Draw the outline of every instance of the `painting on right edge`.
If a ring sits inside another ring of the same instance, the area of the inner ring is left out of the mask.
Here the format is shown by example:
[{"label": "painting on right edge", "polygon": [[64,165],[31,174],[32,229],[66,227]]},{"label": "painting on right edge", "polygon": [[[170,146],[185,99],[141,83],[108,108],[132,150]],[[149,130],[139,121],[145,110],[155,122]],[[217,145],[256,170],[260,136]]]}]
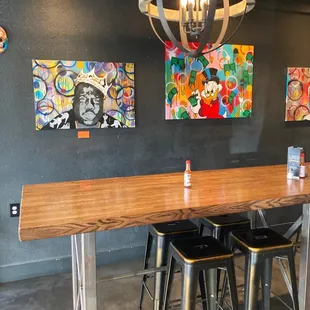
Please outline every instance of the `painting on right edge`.
[{"label": "painting on right edge", "polygon": [[303,68],[289,67],[287,73],[286,96],[286,114],[285,121],[289,122],[292,121],[305,121],[310,120],[310,68]]}]

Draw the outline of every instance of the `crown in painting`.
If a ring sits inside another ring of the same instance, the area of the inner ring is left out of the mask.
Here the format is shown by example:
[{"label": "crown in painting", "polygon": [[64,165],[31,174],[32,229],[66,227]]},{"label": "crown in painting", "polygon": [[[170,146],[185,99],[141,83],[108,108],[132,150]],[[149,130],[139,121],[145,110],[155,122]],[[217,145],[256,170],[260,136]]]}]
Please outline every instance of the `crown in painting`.
[{"label": "crown in painting", "polygon": [[95,72],[95,68],[90,71],[90,72],[85,74],[82,69],[75,81],[75,84],[76,86],[81,83],[85,83],[91,85],[95,87],[99,90],[106,96],[109,89],[112,85],[113,84],[108,85],[106,77],[101,78],[97,76]]}]

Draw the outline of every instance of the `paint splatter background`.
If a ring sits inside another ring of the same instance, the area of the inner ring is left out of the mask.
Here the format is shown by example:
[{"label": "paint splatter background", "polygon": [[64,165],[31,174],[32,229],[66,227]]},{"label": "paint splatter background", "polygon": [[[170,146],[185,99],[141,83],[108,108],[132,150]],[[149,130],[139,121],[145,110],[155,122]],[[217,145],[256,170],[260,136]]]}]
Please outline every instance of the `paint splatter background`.
[{"label": "paint splatter background", "polygon": [[121,63],[77,61],[41,60],[32,60],[33,72],[33,79],[35,106],[35,121],[36,129],[39,130],[58,115],[72,109],[72,105],[75,89],[75,80],[80,72],[88,73],[95,67],[95,72],[98,77],[107,77],[108,83],[114,81],[108,92],[107,97],[104,101],[103,111],[131,128],[135,127],[135,101],[134,78],[134,64],[130,63]]},{"label": "paint splatter background", "polygon": [[[220,80],[223,89],[218,94],[219,103],[219,116],[222,118],[243,118],[250,117],[252,113],[252,97],[253,75],[254,47],[243,45],[226,45],[210,53],[197,58],[186,56],[170,42],[166,42],[165,61],[166,97],[165,107],[167,120],[188,119],[204,119],[209,117],[202,117],[191,110],[190,105],[191,105],[190,98],[197,89],[200,93],[204,90],[204,86],[202,82],[205,81],[211,70],[217,69],[217,76]],[[190,43],[191,48],[196,49],[197,47],[195,43]],[[205,52],[211,47],[206,47],[204,51]]]},{"label": "paint splatter background", "polygon": [[286,121],[299,121],[310,120],[310,68],[300,68],[292,67],[288,68],[287,75],[286,101]]}]

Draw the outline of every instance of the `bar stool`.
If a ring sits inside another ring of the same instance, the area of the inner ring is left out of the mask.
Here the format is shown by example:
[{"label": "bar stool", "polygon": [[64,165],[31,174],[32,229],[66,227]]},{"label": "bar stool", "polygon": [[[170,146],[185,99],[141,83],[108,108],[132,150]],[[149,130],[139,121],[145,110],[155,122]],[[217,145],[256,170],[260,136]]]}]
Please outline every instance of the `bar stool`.
[{"label": "bar stool", "polygon": [[[177,263],[181,266],[182,278],[182,285],[181,310],[194,310],[196,304],[198,279],[200,278],[203,271],[209,272],[211,269],[224,268],[227,270],[233,310],[238,310],[238,300],[234,265],[232,252],[213,237],[209,236],[204,237],[198,237],[185,240],[180,240],[174,241],[170,244],[167,274],[165,288],[164,303],[163,310],[167,310],[174,273],[175,263]],[[204,286],[200,284],[202,298],[206,297]]]},{"label": "bar stool", "polygon": [[[190,238],[198,235],[199,231],[197,226],[189,220],[185,220],[183,221],[179,221],[149,225],[148,230],[144,260],[144,270],[149,268],[149,262],[151,254],[152,245],[155,238],[156,244],[155,252],[156,258],[155,267],[162,267],[167,265],[167,261],[169,246],[170,242],[174,240]],[[162,305],[165,279],[165,272],[155,272],[154,289],[154,298],[151,294],[146,283],[149,276],[144,275],[142,279],[142,284],[139,309],[142,309],[145,289],[153,300],[153,309],[159,310]]]},{"label": "bar stool", "polygon": [[230,232],[234,231],[247,230],[251,229],[251,223],[249,219],[240,215],[236,214],[225,215],[215,216],[203,218],[200,221],[200,227],[199,225],[200,233],[201,237],[206,229],[208,229],[211,235],[222,242],[228,247],[230,247],[230,240],[229,236]]},{"label": "bar stool", "polygon": [[263,305],[262,309],[266,310],[270,310],[270,296],[272,273],[272,265],[273,259],[277,256],[287,256],[289,266],[291,281],[291,294],[295,310],[299,310],[298,296],[296,274],[294,260],[294,248],[292,243],[281,235],[268,228],[261,228],[248,231],[238,232],[234,232],[231,234],[233,246],[237,248],[246,255],[245,275],[245,310],[255,310],[258,297],[259,285],[260,279],[262,284]]},{"label": "bar stool", "polygon": [[[200,219],[199,231],[201,237],[207,229],[210,235],[217,239],[222,243],[229,248],[231,248],[230,239],[230,233],[234,231],[251,230],[251,222],[249,219],[238,214],[231,214],[227,215],[224,215],[208,217]],[[214,270],[210,272],[210,277],[207,283],[208,291],[211,296],[215,296],[216,301],[219,290],[221,271],[219,270]],[[225,298],[227,283],[226,274],[223,280],[223,284],[222,291],[219,303],[221,307]],[[214,310],[218,309],[216,304],[213,299],[209,299],[209,310]]]}]

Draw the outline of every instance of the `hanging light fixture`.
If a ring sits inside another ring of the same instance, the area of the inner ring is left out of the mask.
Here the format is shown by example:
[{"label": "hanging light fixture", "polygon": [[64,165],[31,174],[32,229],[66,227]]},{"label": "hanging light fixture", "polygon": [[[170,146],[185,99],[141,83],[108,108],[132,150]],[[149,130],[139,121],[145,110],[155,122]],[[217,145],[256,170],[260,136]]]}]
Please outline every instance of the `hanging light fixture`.
[{"label": "hanging light fixture", "polygon": [[[190,56],[195,57],[202,55],[206,45],[210,42],[214,21],[223,21],[221,30],[217,39],[210,49],[206,53],[211,52],[224,44],[235,34],[242,22],[244,15],[250,11],[255,7],[255,0],[241,0],[235,4],[230,5],[230,0],[223,0],[223,8],[217,9],[218,0],[179,0],[180,4],[178,10],[164,8],[163,4],[163,0],[156,0],[156,5],[152,4],[152,0],[139,0],[139,8],[141,12],[149,16],[150,23],[157,37],[165,44],[164,39],[163,41],[154,27],[153,18],[159,19],[166,34],[173,44],[183,52]],[[229,18],[238,16],[242,16],[239,24],[231,36],[224,40],[228,28]],[[178,22],[180,31],[181,43],[176,39],[169,26],[169,21],[174,22]],[[197,49],[193,50],[189,47],[188,36],[193,37],[200,41]]]}]

